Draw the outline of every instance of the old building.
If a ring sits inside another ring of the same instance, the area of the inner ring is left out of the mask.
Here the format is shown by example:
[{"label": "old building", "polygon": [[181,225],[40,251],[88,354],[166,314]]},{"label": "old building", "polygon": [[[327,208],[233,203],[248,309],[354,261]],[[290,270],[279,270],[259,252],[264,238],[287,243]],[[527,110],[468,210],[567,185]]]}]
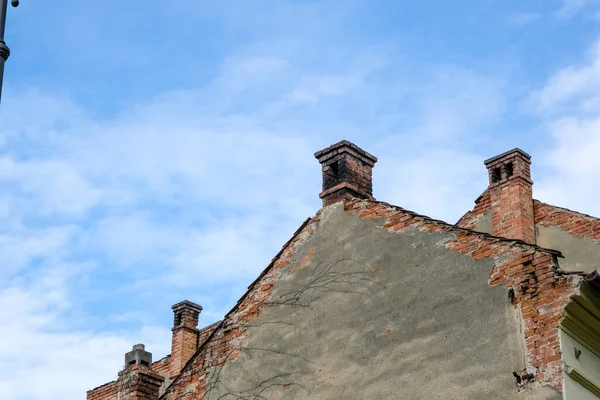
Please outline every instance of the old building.
[{"label": "old building", "polygon": [[187,400],[194,399],[591,399],[600,398],[600,278],[597,270],[600,257],[600,219],[533,200],[529,155],[518,148],[485,161],[489,176],[489,186],[456,225],[437,220],[373,199],[371,175],[377,158],[344,140],[315,154],[323,171],[322,210],[304,222],[223,320],[202,329],[196,329],[201,306],[185,301],[174,306],[172,354],[153,364],[143,345],[137,345],[125,357],[126,365],[117,380],[87,392],[87,400],[138,399]]}]

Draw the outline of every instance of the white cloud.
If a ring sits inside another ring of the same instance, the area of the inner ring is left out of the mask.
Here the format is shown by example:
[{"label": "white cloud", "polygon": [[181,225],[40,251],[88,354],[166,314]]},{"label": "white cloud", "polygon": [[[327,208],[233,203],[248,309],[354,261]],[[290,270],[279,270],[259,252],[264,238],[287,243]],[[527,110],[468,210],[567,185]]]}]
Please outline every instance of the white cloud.
[{"label": "white cloud", "polygon": [[98,202],[99,193],[72,165],[59,160],[44,160],[18,161],[8,157],[2,157],[0,161],[0,184],[17,184],[23,196],[29,198],[28,205],[20,204],[29,208],[34,214],[65,214],[73,216],[81,215]]},{"label": "white cloud", "polygon": [[0,292],[0,354],[0,391],[2,398],[14,400],[56,398],[75,399],[84,397],[84,388],[90,388],[116,377],[116,368],[122,364],[123,355],[135,341],[145,340],[149,349],[168,352],[169,330],[150,327],[118,334],[96,334],[91,326],[81,329],[74,325],[66,316],[73,306],[69,293],[68,271],[72,269],[62,266],[52,268],[41,275],[22,283],[5,284]]},{"label": "white cloud", "polygon": [[551,172],[535,183],[535,194],[542,200],[594,215],[600,215],[600,208],[596,200],[600,195],[600,186],[592,183],[597,180],[597,173],[600,169],[600,160],[599,156],[600,148],[600,98],[597,93],[600,88],[600,39],[589,50],[584,64],[566,67],[549,78],[547,83],[536,95],[540,112],[544,121],[543,128],[551,140],[549,144],[552,148],[544,159],[537,161],[550,168]]},{"label": "white cloud", "polygon": [[[19,346],[0,348],[0,368],[11,366],[10,374],[0,380],[0,391],[9,399],[81,398],[84,391],[113,378],[131,344],[144,341],[157,358],[168,353],[169,327],[151,328],[161,310],[169,311],[168,300],[197,299],[205,306],[203,321],[209,323],[230,306],[304,219],[319,209],[320,168],[312,153],[345,137],[381,158],[375,170],[375,197],[452,221],[462,213],[485,186],[471,184],[486,179],[476,141],[465,147],[462,141],[478,131],[481,140],[504,112],[504,89],[498,81],[461,68],[444,66],[404,79],[397,66],[371,51],[348,59],[347,65],[324,66],[321,72],[308,72],[277,55],[228,59],[219,77],[202,88],[171,92],[140,104],[125,107],[113,116],[96,119],[66,97],[35,92],[13,92],[4,105],[9,119],[0,129],[3,140],[0,181],[5,190],[0,202],[0,221],[7,222],[0,246],[11,258],[4,263],[12,266],[7,276],[9,284],[0,288],[0,304],[13,313],[0,314],[4,337],[16,339]],[[119,310],[110,304],[118,296],[133,293],[142,305],[119,302]],[[92,311],[86,302],[102,303],[108,310]],[[150,327],[138,326],[141,316],[150,316]],[[47,277],[64,276],[69,277],[52,283]],[[22,386],[34,380],[39,383],[23,391]],[[251,101],[239,100],[245,90]],[[38,343],[34,349],[25,343]]]},{"label": "white cloud", "polygon": [[480,155],[454,150],[437,148],[423,153],[407,156],[402,151],[400,155],[387,154],[385,158],[381,158],[376,182],[386,182],[379,199],[394,203],[413,211],[453,223],[473,206],[473,201],[485,189],[487,177]]},{"label": "white cloud", "polygon": [[[422,103],[423,114],[421,118],[422,122],[418,129],[420,136],[431,136],[436,140],[453,139],[463,136],[472,136],[471,128],[478,127],[489,127],[497,123],[504,114],[506,95],[502,82],[499,77],[490,78],[469,70],[450,66],[446,66],[437,70],[430,80],[429,84],[423,88],[423,96],[415,100]],[[481,132],[481,137],[470,138],[471,142],[485,139],[485,133]]]},{"label": "white cloud", "polygon": [[593,117],[564,117],[546,125],[552,139],[553,150],[547,155],[545,160],[540,160],[552,169],[552,173],[537,182],[535,186],[535,195],[542,200],[554,204],[574,209],[591,215],[600,215],[600,207],[596,200],[600,195],[600,187],[594,183],[597,179],[597,174],[600,169],[600,159],[598,155],[600,151],[600,113]]},{"label": "white cloud", "polygon": [[597,40],[589,50],[587,56],[587,61],[584,65],[569,66],[562,69],[552,76],[546,84],[535,96],[537,102],[540,110],[546,112],[553,112],[560,111],[566,107],[578,107],[570,111],[583,111],[595,105],[598,97],[597,93],[600,86],[600,40]]},{"label": "white cloud", "polygon": [[21,273],[23,269],[36,259],[41,259],[45,260],[54,259],[58,259],[65,254],[65,249],[76,230],[75,226],[62,226],[40,229],[33,229],[19,228],[13,225],[12,229],[7,229],[4,233],[0,234],[0,264],[2,268],[0,272],[0,277],[7,279],[12,277],[17,273]]}]

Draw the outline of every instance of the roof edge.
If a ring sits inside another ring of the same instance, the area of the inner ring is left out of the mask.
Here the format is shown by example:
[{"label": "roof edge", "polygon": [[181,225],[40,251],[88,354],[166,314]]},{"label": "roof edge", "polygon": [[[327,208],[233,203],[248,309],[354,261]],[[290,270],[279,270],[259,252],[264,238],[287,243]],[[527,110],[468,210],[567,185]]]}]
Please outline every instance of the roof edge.
[{"label": "roof edge", "polygon": [[358,156],[364,159],[370,163],[372,167],[379,160],[375,156],[366,151],[355,144],[347,140],[342,140],[325,148],[314,153],[315,158],[317,158],[320,162],[326,156],[331,153],[336,151],[343,152],[352,149],[356,154]]},{"label": "roof edge", "polygon": [[165,390],[158,400],[165,400],[165,397],[179,380],[183,372],[190,368],[193,362],[204,349],[214,336],[223,326],[231,314],[237,310],[240,305],[260,281],[273,267],[276,261],[284,252],[287,248],[304,229],[312,221],[319,215],[320,211],[314,217],[310,217],[305,220],[286,243],[282,247],[280,251],[276,254],[268,265],[248,287],[246,291],[239,299],[233,307],[225,315],[222,320],[214,323],[214,325],[218,324],[208,337],[200,345],[196,351],[185,364],[178,374],[165,389]]},{"label": "roof edge", "polygon": [[526,159],[530,160],[531,156],[527,153],[519,148],[515,148],[513,149],[505,152],[496,156],[490,158],[484,161],[484,164],[487,165],[502,158],[506,157],[514,153],[518,153],[525,157]]},{"label": "roof edge", "polygon": [[517,239],[510,239],[503,237],[475,231],[475,230],[464,228],[451,224],[445,221],[440,220],[405,209],[399,206],[393,205],[389,203],[381,201],[364,199],[354,199],[357,201],[374,203],[397,209],[399,211],[409,214],[416,218],[420,218],[436,224],[442,225],[453,231],[459,231],[477,235],[484,238],[507,243],[513,243],[533,249],[538,251],[542,251],[559,257],[564,258],[563,254],[560,251],[546,248]]},{"label": "roof edge", "polygon": [[563,207],[557,206],[547,203],[541,201],[536,199],[532,199],[535,204],[536,202],[543,205],[559,210],[571,213],[586,218],[594,219],[595,220],[600,221],[600,217],[598,217],[587,214],[570,209]]}]

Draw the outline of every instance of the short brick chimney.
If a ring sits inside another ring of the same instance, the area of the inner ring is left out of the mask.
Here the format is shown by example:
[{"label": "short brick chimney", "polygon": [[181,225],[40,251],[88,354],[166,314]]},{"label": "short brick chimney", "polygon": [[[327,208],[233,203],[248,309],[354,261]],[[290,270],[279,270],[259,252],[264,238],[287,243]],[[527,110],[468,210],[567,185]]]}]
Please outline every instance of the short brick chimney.
[{"label": "short brick chimney", "polygon": [[372,192],[372,168],[378,159],[349,141],[343,140],[339,142],[315,153],[315,157],[322,165],[323,182],[322,191],[319,196],[323,202],[323,206],[325,206],[352,198],[373,199]]},{"label": "short brick chimney", "polygon": [[117,393],[116,398],[123,400],[158,400],[160,388],[165,379],[164,377],[151,370],[152,358],[152,354],[146,351],[143,344],[134,345],[131,352],[126,353],[125,358],[126,365],[124,370],[120,372],[116,385]]},{"label": "short brick chimney", "polygon": [[178,375],[183,367],[193,355],[198,347],[199,331],[197,328],[199,315],[202,310],[202,306],[186,300],[172,306],[174,314],[174,325],[172,329],[171,368],[171,376]]},{"label": "short brick chimney", "polygon": [[532,189],[532,183],[530,171],[531,157],[521,149],[516,148],[489,159],[484,162],[488,170],[489,176],[489,189],[492,211],[492,220],[493,234],[510,239],[517,239],[532,244],[536,243]]},{"label": "short brick chimney", "polygon": [[164,377],[143,366],[135,365],[119,373],[119,377],[117,381],[118,390],[117,399],[122,400],[158,400],[159,396],[160,388],[165,379]]}]

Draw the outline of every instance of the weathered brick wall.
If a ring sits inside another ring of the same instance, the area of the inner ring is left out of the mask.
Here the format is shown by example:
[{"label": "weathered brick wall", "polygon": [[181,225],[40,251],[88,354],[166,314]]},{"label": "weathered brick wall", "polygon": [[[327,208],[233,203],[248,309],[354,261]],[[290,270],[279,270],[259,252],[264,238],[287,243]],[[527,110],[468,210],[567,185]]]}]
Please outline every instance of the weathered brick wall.
[{"label": "weathered brick wall", "polygon": [[556,226],[574,236],[585,237],[589,237],[600,243],[600,219],[573,211],[543,203],[539,201],[534,200],[535,223],[545,227]]},{"label": "weathered brick wall", "polygon": [[87,400],[157,400],[159,396],[161,386],[165,378],[161,375],[147,368],[136,365],[120,372],[118,380],[103,385],[87,392]]},{"label": "weathered brick wall", "polygon": [[491,200],[489,191],[486,190],[476,201],[475,207],[470,211],[465,214],[456,224],[458,226],[462,228],[475,230],[480,220],[485,212],[491,211]]},{"label": "weathered brick wall", "polygon": [[135,365],[120,372],[117,382],[118,390],[118,400],[158,400],[159,396],[159,389],[164,381],[164,377],[156,373],[145,367],[139,365]]},{"label": "weathered brick wall", "polygon": [[[179,373],[179,369],[174,373],[171,354],[159,360],[152,363],[151,370],[153,374],[156,374],[164,378],[158,393],[162,394],[166,388],[171,384],[173,378]],[[117,381],[113,381],[98,387],[87,392],[87,400],[115,400],[118,398],[120,387],[117,383]],[[198,345],[204,343],[214,330],[221,322],[218,321],[195,332],[193,336],[189,336],[188,339],[191,338],[185,345],[187,350],[187,358],[191,357],[196,350]],[[182,345],[181,340],[184,335],[174,335],[173,340],[178,340],[177,346]],[[183,367],[183,363],[179,368]]]},{"label": "weathered brick wall", "polygon": [[[576,293],[580,278],[576,275],[565,275],[560,273],[555,254],[536,247],[523,244],[509,243],[468,231],[455,231],[458,240],[446,243],[446,247],[456,252],[469,255],[475,259],[490,257],[496,265],[490,276],[490,286],[502,285],[508,289],[514,306],[522,318],[526,348],[527,365],[536,369],[535,381],[549,385],[562,392],[562,366],[560,346],[558,336],[558,324],[564,308],[572,295]],[[437,224],[433,221],[417,217],[413,214],[400,211],[383,203],[369,205],[364,202],[348,203],[347,208],[358,213],[363,218],[377,219],[385,218],[386,222],[382,228],[398,231],[410,226],[429,231],[450,230],[449,226]]]},{"label": "weathered brick wall", "polygon": [[115,400],[117,395],[117,381],[113,381],[88,391],[86,399],[89,400]]},{"label": "weathered brick wall", "polygon": [[[444,245],[449,250],[470,256],[476,260],[487,258],[493,260],[495,266],[489,277],[489,286],[504,286],[507,290],[507,295],[511,296],[514,309],[520,315],[523,329],[523,346],[526,350],[523,371],[516,371],[526,379],[527,372],[535,371],[533,378],[534,384],[548,385],[562,391],[562,372],[561,355],[558,340],[558,323],[564,306],[575,292],[579,281],[578,276],[561,274],[556,259],[557,253],[519,242],[508,241],[451,226],[381,202],[356,200],[345,203],[347,213],[356,213],[361,219],[382,221],[381,229],[401,233],[408,229],[432,232],[442,231],[454,233],[455,239],[447,241]],[[202,399],[212,383],[211,374],[227,363],[237,359],[245,341],[246,325],[258,317],[271,295],[277,270],[288,265],[296,247],[310,236],[320,221],[320,213],[302,228],[274,259],[265,272],[251,285],[249,290],[218,328],[161,399],[178,400]],[[309,260],[312,254],[306,254],[302,260]],[[296,268],[302,269],[301,261]]]},{"label": "weathered brick wall", "polygon": [[576,212],[535,201],[534,204],[536,223],[535,227],[537,243],[543,247],[556,249],[561,251],[566,258],[560,264],[565,271],[575,272],[579,271],[589,273],[597,268],[600,257],[600,219]]},{"label": "weathered brick wall", "polygon": [[152,371],[153,371],[163,376],[169,376],[170,368],[170,363],[171,359],[170,355],[167,356],[157,361],[153,362],[151,367]]}]

